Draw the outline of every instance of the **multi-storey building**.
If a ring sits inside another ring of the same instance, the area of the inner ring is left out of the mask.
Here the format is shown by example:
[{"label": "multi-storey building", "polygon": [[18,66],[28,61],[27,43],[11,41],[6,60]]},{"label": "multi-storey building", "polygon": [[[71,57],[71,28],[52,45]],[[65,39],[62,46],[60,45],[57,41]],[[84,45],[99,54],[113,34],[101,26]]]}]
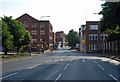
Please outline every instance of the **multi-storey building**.
[{"label": "multi-storey building", "polygon": [[60,32],[56,32],[56,46],[57,48],[62,47],[64,47],[66,43],[66,40],[65,35],[63,31],[58,31]]},{"label": "multi-storey building", "polygon": [[53,46],[52,40],[53,40],[52,32],[53,32],[52,26],[50,22],[48,21],[50,20],[38,20],[29,15],[25,13],[26,14],[24,14],[18,18],[15,20],[17,20],[22,23],[23,23],[23,24],[25,28],[25,29],[29,31],[33,39],[32,43],[31,44],[31,49],[34,50],[40,51],[41,48],[48,49]]},{"label": "multi-storey building", "polygon": [[56,37],[54,31],[53,33],[53,49],[57,48],[56,47]]},{"label": "multi-storey building", "polygon": [[105,45],[101,43],[105,43],[108,35],[108,33],[100,33],[99,30],[99,23],[98,25],[99,21],[86,21],[86,25],[81,25],[81,29],[79,29],[79,35],[80,33],[79,37],[80,36],[79,40],[80,38],[79,42],[80,40],[79,44],[80,42],[80,51],[87,52],[95,52],[95,53],[99,52],[103,52],[104,49],[102,48],[105,48]]}]

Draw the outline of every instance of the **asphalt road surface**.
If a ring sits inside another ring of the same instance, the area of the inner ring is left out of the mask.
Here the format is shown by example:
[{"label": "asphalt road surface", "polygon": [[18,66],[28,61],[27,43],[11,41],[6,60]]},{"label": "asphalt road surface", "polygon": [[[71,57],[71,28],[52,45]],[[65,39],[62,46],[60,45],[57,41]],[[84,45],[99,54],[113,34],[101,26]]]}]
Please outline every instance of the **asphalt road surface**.
[{"label": "asphalt road surface", "polygon": [[3,75],[0,79],[1,80],[5,81],[6,80],[12,81],[16,80],[20,81],[29,80],[50,80],[55,82],[57,81],[64,80],[68,81],[73,80],[80,81],[82,80],[91,81],[95,80],[94,81],[100,80],[98,81],[104,81],[104,80],[108,82],[112,81],[114,82],[118,82],[120,81],[119,66],[119,62],[114,61],[103,57],[99,57],[90,55],[89,54],[77,53],[73,51],[66,49],[58,49],[56,52],[51,54],[40,57],[24,60],[19,61],[15,62],[4,63],[2,66],[2,69]]}]

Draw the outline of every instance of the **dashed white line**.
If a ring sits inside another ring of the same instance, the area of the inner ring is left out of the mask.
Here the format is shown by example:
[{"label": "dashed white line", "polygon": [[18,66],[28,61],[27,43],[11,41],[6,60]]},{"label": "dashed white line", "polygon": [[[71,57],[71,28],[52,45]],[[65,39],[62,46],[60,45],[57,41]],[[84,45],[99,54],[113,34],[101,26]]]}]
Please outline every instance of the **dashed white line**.
[{"label": "dashed white line", "polygon": [[85,62],[84,58],[82,61]]},{"label": "dashed white line", "polygon": [[64,70],[68,69],[66,68],[71,64],[67,64],[65,68],[64,69]]},{"label": "dashed white line", "polygon": [[54,61],[58,61],[60,60],[56,60]]},{"label": "dashed white line", "polygon": [[59,60],[62,61],[63,61],[63,59]]},{"label": "dashed white line", "polygon": [[113,79],[119,82],[120,82],[120,81],[116,79],[113,75],[109,74]]},{"label": "dashed white line", "polygon": [[59,71],[57,69],[56,71],[46,78],[47,79],[48,79],[52,76],[57,72]]},{"label": "dashed white line", "polygon": [[19,74],[17,72],[12,74],[11,74],[4,77],[1,77],[0,80],[6,78],[7,78],[14,75]]},{"label": "dashed white line", "polygon": [[96,63],[97,63],[94,59],[93,61]]},{"label": "dashed white line", "polygon": [[49,59],[51,60],[46,61],[44,62],[49,62],[53,59]]},{"label": "dashed white line", "polygon": [[35,65],[31,67],[30,67],[26,69],[31,69],[38,66],[39,65],[40,65],[42,64],[39,64]]},{"label": "dashed white line", "polygon": [[61,76],[63,74],[59,74],[59,76],[54,80],[58,80]]},{"label": "dashed white line", "polygon": [[72,60],[72,58],[70,62],[71,64]]},{"label": "dashed white line", "polygon": [[99,67],[103,70],[105,70],[102,66],[98,64]]}]

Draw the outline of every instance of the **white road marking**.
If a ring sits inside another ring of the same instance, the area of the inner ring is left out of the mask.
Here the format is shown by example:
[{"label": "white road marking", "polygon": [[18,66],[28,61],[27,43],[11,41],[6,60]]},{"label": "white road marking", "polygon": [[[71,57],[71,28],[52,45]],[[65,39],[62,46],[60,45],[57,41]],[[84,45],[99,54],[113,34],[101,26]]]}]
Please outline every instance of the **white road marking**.
[{"label": "white road marking", "polygon": [[31,69],[38,66],[39,65],[40,65],[42,64],[39,64],[35,65],[31,67],[30,67],[26,69]]},{"label": "white road marking", "polygon": [[60,60],[56,60],[54,61],[58,61]]},{"label": "white road marking", "polygon": [[72,58],[70,62],[71,64],[72,60]]},{"label": "white road marking", "polygon": [[98,64],[99,67],[103,70],[105,70],[102,66]]},{"label": "white road marking", "polygon": [[82,61],[85,62],[84,58]]},{"label": "white road marking", "polygon": [[59,76],[54,80],[58,80],[61,76],[63,74],[59,74]]},{"label": "white road marking", "polygon": [[49,62],[53,59],[49,59],[51,60],[46,61],[44,62]]},{"label": "white road marking", "polygon": [[0,81],[2,79],[7,78],[14,75],[19,74],[17,72],[12,74],[11,74],[0,78]]},{"label": "white road marking", "polygon": [[62,61],[64,59],[59,60]]},{"label": "white road marking", "polygon": [[71,64],[67,64],[65,68],[64,69],[64,70],[68,69],[66,68]]},{"label": "white road marking", "polygon": [[96,63],[97,63],[94,59],[93,61]]},{"label": "white road marking", "polygon": [[59,71],[57,69],[56,71],[46,78],[47,79],[48,79],[52,76],[57,72]]},{"label": "white road marking", "polygon": [[113,79],[119,82],[120,82],[120,81],[115,78],[115,77],[110,74],[109,74]]}]

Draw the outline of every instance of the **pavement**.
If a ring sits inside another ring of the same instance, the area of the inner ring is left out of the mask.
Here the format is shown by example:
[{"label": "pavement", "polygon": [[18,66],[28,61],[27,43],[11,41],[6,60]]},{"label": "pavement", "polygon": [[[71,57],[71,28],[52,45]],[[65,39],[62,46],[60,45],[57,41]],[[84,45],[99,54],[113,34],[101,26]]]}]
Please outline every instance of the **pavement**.
[{"label": "pavement", "polygon": [[[120,73],[119,68],[120,62],[111,60],[111,59],[103,57],[95,56],[83,53],[75,53],[74,50],[62,49],[58,49],[53,53],[42,56],[35,57],[30,59],[13,62],[3,63],[2,66],[3,70],[2,71],[2,77],[0,77],[3,81],[8,82],[12,81],[16,82],[16,80],[19,82],[28,82],[32,80],[34,82],[39,82],[46,81],[50,80],[50,82],[57,82],[61,81],[66,82],[87,82],[108,82],[120,82]],[[64,80],[66,81],[63,81]]]},{"label": "pavement", "polygon": [[[89,55],[97,56],[102,57],[111,58],[109,59],[115,60],[120,62],[120,56],[107,54],[105,53],[106,54],[100,53],[89,53]],[[73,50],[73,52],[84,54],[86,54],[86,52],[84,52]]]},{"label": "pavement", "polygon": [[[14,57],[6,58],[2,58],[2,62],[1,60],[0,63],[4,63],[13,62],[24,60],[29,59],[36,57],[40,56],[38,57],[43,56],[49,54],[49,53],[54,53],[54,51],[52,52],[50,50],[46,50],[44,53],[38,54],[32,54],[29,56],[22,56]],[[3,54],[3,52],[0,52],[0,54]]]}]

